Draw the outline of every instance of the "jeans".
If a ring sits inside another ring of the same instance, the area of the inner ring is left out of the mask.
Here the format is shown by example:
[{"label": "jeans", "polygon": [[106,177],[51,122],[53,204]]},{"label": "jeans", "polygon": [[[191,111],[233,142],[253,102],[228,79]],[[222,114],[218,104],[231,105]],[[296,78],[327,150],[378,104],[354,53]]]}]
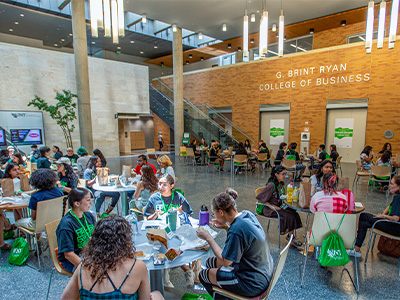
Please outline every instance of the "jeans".
[{"label": "jeans", "polygon": [[[372,214],[366,213],[362,213],[360,216],[358,226],[357,236],[355,245],[359,247],[361,247],[365,239],[368,229],[368,228],[372,228],[373,224],[377,221],[382,219],[378,218],[374,218]],[[400,236],[400,223],[398,224],[388,223],[384,222],[380,222],[374,227],[386,233],[397,236]]]},{"label": "jeans", "polygon": [[112,198],[111,205],[114,208],[118,201],[119,200],[120,194],[119,192],[98,191],[95,191],[96,202],[95,205],[97,214],[99,211],[100,213],[100,209],[105,199],[105,197],[110,197]]},{"label": "jeans", "polygon": [[163,147],[163,142],[159,141],[159,151],[161,151]]}]

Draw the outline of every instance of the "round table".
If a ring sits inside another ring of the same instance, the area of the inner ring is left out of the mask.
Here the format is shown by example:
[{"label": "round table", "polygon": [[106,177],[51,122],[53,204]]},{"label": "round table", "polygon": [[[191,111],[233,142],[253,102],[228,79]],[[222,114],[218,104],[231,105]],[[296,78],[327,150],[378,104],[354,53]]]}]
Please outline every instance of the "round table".
[{"label": "round table", "polygon": [[[208,251],[186,250],[174,260],[170,262],[167,258],[164,265],[154,265],[154,261],[152,256],[149,260],[143,260],[144,264],[145,263],[150,274],[150,284],[151,290],[159,290],[163,294],[164,289],[163,276],[163,270],[167,269],[181,266],[197,260],[201,258],[207,254],[211,249],[211,247]],[[141,230],[143,220],[138,223],[139,232],[137,234],[133,234],[133,240],[135,245],[149,242],[146,235],[147,230]],[[181,240],[176,237],[172,237],[174,238],[168,240],[168,248],[179,248],[181,244]],[[165,253],[167,249],[162,245],[160,249],[160,253]]]},{"label": "round table", "polygon": [[122,206],[122,215],[125,216],[129,214],[129,204],[127,200],[127,192],[130,191],[135,191],[136,189],[136,185],[130,185],[122,187],[117,187],[113,185],[102,186],[98,184],[97,179],[96,181],[92,187],[95,190],[99,191],[118,192],[120,193],[120,198]]}]

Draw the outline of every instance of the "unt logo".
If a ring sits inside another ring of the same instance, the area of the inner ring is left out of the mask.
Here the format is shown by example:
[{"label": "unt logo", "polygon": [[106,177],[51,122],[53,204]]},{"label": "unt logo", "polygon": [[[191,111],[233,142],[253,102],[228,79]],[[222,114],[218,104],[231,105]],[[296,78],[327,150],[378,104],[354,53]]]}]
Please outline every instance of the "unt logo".
[{"label": "unt logo", "polygon": [[11,113],[11,115],[15,118],[21,117],[25,117],[25,113]]},{"label": "unt logo", "polygon": [[341,259],[342,255],[341,250],[335,250],[329,249],[328,248],[327,253],[330,258],[335,259],[333,260]]}]

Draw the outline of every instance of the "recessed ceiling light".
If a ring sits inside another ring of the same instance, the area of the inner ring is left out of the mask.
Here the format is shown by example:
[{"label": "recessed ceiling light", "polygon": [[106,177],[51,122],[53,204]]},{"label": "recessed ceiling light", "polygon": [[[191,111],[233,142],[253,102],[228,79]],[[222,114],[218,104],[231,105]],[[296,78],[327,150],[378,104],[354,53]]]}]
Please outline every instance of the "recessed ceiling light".
[{"label": "recessed ceiling light", "polygon": [[222,31],[225,31],[223,32],[227,31],[227,25],[225,22],[222,26]]},{"label": "recessed ceiling light", "polygon": [[159,47],[156,45],[154,45],[154,49],[157,49]]},{"label": "recessed ceiling light", "polygon": [[64,40],[66,39],[61,39],[62,42],[66,41]]},{"label": "recessed ceiling light", "polygon": [[95,41],[90,42],[94,45],[95,43]]},{"label": "recessed ceiling light", "polygon": [[23,17],[24,17],[24,14],[21,13],[20,16]]},{"label": "recessed ceiling light", "polygon": [[255,11],[258,13],[260,13],[260,10]]},{"label": "recessed ceiling light", "polygon": [[135,41],[131,40],[130,43],[133,44],[134,42]]},{"label": "recessed ceiling light", "polygon": [[144,52],[142,51],[140,51],[140,54],[144,54]]},{"label": "recessed ceiling light", "polygon": [[13,30],[14,29],[10,28],[9,31],[12,32]]},{"label": "recessed ceiling light", "polygon": [[14,24],[17,25],[20,23],[17,21],[15,21]]}]

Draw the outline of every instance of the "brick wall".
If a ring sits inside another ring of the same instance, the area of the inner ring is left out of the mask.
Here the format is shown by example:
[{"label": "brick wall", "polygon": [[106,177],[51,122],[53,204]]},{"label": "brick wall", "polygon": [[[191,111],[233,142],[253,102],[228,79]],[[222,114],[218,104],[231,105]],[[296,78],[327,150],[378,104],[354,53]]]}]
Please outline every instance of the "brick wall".
[{"label": "brick wall", "polygon": [[162,150],[165,151],[167,150],[167,144],[171,144],[170,139],[170,127],[161,119],[155,114],[153,112],[154,132],[154,146],[157,151],[159,149],[158,136],[158,132],[162,132],[163,137],[164,141],[164,146]]}]

